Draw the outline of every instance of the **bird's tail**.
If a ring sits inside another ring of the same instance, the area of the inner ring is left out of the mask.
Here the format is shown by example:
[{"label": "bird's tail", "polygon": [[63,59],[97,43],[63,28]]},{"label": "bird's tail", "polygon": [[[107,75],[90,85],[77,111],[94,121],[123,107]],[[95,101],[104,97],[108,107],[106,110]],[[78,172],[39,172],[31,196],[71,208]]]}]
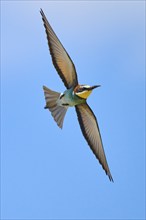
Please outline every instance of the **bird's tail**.
[{"label": "bird's tail", "polygon": [[60,93],[53,91],[44,86],[43,87],[46,103],[45,109],[49,109],[54,119],[59,127],[61,128],[63,127],[63,123],[66,112],[68,108],[69,107],[59,105],[58,102],[57,102],[60,96]]}]

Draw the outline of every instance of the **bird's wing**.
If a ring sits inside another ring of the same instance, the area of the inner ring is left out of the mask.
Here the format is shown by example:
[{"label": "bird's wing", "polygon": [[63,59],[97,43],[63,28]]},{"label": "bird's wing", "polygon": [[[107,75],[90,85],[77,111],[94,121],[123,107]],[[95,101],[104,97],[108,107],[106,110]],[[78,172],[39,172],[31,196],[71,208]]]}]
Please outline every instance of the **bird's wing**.
[{"label": "bird's wing", "polygon": [[93,112],[86,102],[85,104],[75,105],[77,106],[75,106],[79,122],[82,132],[91,149],[100,163],[111,181],[113,181],[107,162],[103,147],[102,142],[102,141],[98,125],[96,118]]},{"label": "bird's wing", "polygon": [[74,64],[63,46],[54,32],[47,19],[42,9],[40,12],[42,16],[42,18],[46,32],[47,36],[48,43],[50,51],[51,57],[52,55],[52,60],[55,67],[62,80],[67,88],[68,89],[72,87],[75,87],[78,83],[76,71]]}]

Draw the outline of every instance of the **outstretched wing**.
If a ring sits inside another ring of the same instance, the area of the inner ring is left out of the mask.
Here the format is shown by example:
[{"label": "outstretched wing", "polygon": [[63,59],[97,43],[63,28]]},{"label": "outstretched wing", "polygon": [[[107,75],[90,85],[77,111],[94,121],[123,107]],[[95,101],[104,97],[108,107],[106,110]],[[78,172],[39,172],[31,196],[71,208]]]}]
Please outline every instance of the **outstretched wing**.
[{"label": "outstretched wing", "polygon": [[96,118],[93,112],[86,102],[85,104],[75,105],[77,106],[75,106],[79,122],[82,132],[91,149],[100,163],[111,181],[113,181],[107,162],[103,147],[102,142],[102,141],[98,125]]},{"label": "outstretched wing", "polygon": [[40,14],[41,12],[42,18],[47,36],[48,43],[50,51],[51,57],[52,55],[52,60],[55,67],[62,80],[67,88],[68,89],[72,87],[75,87],[78,83],[76,71],[75,67],[70,57],[63,46],[54,32],[47,19],[42,9],[41,8]]}]

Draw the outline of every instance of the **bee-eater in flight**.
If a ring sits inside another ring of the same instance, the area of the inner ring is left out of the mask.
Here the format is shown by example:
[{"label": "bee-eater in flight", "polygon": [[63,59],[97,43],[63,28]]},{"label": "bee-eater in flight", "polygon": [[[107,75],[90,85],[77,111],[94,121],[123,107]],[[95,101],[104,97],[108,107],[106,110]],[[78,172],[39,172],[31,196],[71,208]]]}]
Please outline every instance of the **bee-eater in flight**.
[{"label": "bee-eater in flight", "polygon": [[99,87],[99,85],[90,86],[88,85],[82,85],[78,84],[78,79],[75,66],[69,55],[63,46],[50,25],[42,9],[40,11],[47,36],[48,44],[53,64],[67,89],[66,89],[64,93],[59,93],[51,90],[44,86],[43,87],[44,92],[45,96],[46,104],[45,108],[49,110],[57,124],[61,128],[62,128],[65,115],[69,107],[74,106],[76,111],[81,130],[88,144],[105,171],[111,182],[113,180],[106,158],[102,142],[101,136],[96,117],[86,101],[88,97],[95,88]]}]

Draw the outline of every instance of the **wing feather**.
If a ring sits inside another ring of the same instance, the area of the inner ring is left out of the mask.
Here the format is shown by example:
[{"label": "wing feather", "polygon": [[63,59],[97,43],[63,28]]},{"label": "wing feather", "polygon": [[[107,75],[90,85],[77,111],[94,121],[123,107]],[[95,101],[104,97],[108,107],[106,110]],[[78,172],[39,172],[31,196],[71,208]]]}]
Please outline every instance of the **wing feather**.
[{"label": "wing feather", "polygon": [[103,146],[99,128],[98,125],[97,120],[93,112],[86,102],[85,104],[75,105],[77,106],[75,106],[79,122],[82,132],[88,144],[105,171],[111,181],[113,181],[112,175],[111,175],[106,158]]},{"label": "wing feather", "polygon": [[53,64],[61,78],[67,88],[68,89],[72,87],[75,87],[78,83],[78,81],[75,67],[73,62],[63,46],[53,30],[48,21],[42,9],[41,9],[40,13],[41,13],[44,26],[46,31],[49,48],[52,59]]}]

